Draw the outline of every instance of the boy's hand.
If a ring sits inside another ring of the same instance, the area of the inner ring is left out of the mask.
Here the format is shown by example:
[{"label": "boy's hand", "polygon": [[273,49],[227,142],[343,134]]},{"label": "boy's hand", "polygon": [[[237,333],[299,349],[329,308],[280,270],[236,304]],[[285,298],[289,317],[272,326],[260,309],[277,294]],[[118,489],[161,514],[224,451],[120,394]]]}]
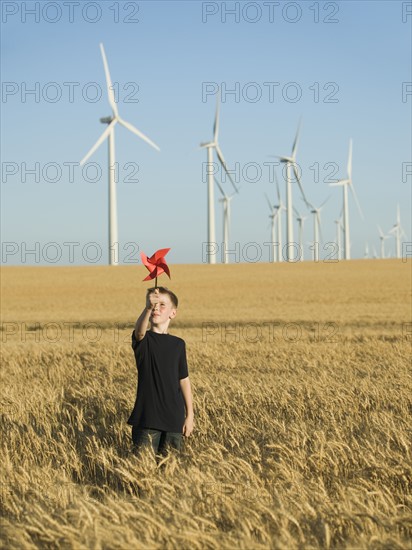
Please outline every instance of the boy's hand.
[{"label": "boy's hand", "polygon": [[147,296],[146,301],[146,308],[149,310],[153,310],[159,302],[160,300],[160,295],[159,290],[157,287],[154,292],[152,292]]},{"label": "boy's hand", "polygon": [[187,416],[183,427],[183,434],[185,437],[189,437],[192,433],[194,428],[194,421],[193,416]]}]

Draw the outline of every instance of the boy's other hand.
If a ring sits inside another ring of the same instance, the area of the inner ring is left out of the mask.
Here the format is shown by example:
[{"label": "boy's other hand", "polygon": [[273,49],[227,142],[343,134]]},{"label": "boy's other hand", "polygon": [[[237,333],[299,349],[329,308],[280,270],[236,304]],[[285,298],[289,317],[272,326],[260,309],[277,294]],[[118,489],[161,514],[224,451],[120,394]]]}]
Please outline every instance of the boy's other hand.
[{"label": "boy's other hand", "polygon": [[183,430],[182,429],[184,437],[188,437],[192,434],[194,427],[194,421],[192,416],[187,416],[184,423]]}]

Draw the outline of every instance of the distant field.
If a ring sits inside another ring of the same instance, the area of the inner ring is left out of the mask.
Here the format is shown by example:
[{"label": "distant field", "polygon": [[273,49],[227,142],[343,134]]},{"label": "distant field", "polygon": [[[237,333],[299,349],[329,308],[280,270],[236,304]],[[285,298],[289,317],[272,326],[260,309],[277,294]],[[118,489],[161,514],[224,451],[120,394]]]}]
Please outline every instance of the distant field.
[{"label": "distant field", "polygon": [[195,433],[186,440],[181,456],[170,454],[160,466],[148,452],[141,459],[131,454],[130,429],[126,424],[136,392],[136,369],[129,337],[144,304],[147,270],[143,267],[6,267],[1,270],[2,387],[1,406],[1,539],[3,548],[144,549],[183,548],[216,549],[227,548],[258,549],[323,548],[410,549],[412,544],[412,387],[411,364],[412,322],[411,315],[412,261],[389,260],[357,260],[337,263],[194,265],[170,265],[172,280],[163,275],[158,282],[172,289],[180,299],[179,312],[169,331],[185,339],[195,404]]}]

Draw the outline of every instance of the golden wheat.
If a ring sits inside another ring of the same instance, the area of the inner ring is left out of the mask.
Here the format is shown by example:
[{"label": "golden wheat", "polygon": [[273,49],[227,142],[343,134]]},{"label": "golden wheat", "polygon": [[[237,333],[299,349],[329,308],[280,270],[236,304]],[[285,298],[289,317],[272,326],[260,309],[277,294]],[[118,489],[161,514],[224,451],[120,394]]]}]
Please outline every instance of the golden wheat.
[{"label": "golden wheat", "polygon": [[158,462],[149,450],[133,454],[127,418],[135,398],[136,374],[130,336],[134,322],[144,304],[143,268],[3,268],[2,273],[2,421],[1,426],[2,494],[2,544],[4,548],[141,549],[145,548],[250,549],[331,548],[410,549],[412,532],[411,386],[410,262],[364,260],[335,264],[258,265],[198,266],[173,266],[171,286],[182,304],[169,332],[185,338],[195,403],[195,433],[185,441],[181,455],[172,452]]}]

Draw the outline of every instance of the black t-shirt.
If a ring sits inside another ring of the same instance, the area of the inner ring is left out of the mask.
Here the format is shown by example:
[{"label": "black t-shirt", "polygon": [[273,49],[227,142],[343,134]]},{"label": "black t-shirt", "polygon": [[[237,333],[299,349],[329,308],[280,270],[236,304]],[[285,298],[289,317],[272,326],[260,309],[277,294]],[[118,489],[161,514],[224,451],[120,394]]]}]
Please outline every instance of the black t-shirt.
[{"label": "black t-shirt", "polygon": [[133,329],[132,338],[132,346],[134,350],[138,375],[138,381],[137,394],[134,408],[128,420],[128,424],[144,428],[149,428],[173,432],[182,433],[185,416],[185,405],[183,395],[180,388],[180,379],[186,378],[188,374],[185,343],[183,339],[169,334],[161,334],[148,330],[142,340],[137,341]]}]

